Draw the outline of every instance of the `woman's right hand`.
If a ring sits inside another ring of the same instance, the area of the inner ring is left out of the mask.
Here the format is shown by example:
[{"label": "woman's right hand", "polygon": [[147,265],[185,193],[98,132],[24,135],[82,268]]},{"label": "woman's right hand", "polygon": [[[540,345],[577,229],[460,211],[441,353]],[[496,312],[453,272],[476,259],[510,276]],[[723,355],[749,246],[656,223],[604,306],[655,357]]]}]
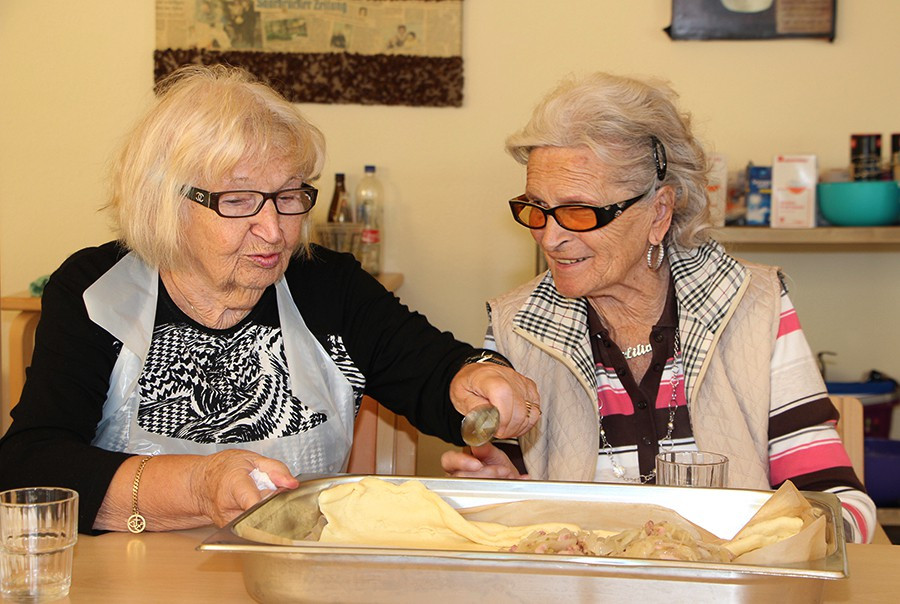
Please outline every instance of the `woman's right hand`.
[{"label": "woman's right hand", "polygon": [[250,474],[255,468],[265,473],[276,487],[295,488],[300,484],[292,475],[286,465],[279,461],[246,450],[232,449],[205,456],[195,467],[191,476],[190,484],[199,509],[218,526],[223,526],[254,505],[271,492],[259,489]]},{"label": "woman's right hand", "polygon": [[489,478],[516,479],[529,477],[525,474],[520,474],[508,456],[502,450],[489,443],[484,445],[471,448],[471,455],[461,451],[446,451],[441,458],[441,466],[449,476],[458,477]]}]

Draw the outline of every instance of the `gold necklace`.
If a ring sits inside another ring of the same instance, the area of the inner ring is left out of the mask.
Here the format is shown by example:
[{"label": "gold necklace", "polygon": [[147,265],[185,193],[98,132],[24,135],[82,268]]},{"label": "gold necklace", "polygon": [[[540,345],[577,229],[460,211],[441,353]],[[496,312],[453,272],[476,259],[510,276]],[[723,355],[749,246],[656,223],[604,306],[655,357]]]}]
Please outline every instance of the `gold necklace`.
[{"label": "gold necklace", "polygon": [[[197,310],[190,301],[184,293],[176,283],[174,277],[170,275],[169,280],[172,286],[177,292],[184,302],[186,302],[190,308],[194,319],[197,320],[201,318]],[[180,309],[184,312],[184,308]]]}]

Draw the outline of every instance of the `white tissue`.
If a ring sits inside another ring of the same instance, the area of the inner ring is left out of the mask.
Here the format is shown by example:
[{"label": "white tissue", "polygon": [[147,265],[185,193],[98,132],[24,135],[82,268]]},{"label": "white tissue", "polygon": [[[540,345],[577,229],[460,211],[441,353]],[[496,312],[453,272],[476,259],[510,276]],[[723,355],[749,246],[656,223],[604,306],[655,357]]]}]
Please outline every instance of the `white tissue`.
[{"label": "white tissue", "polygon": [[249,475],[254,481],[259,490],[275,490],[277,489],[276,485],[272,482],[267,473],[263,472],[256,468],[254,468]]}]

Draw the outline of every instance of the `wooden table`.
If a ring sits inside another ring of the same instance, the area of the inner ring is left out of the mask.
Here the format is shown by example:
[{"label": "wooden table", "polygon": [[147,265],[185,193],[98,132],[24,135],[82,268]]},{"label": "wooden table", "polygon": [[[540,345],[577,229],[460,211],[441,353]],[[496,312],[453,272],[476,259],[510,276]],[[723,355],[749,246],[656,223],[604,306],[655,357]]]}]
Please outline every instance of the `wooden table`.
[{"label": "wooden table", "polygon": [[[244,588],[240,556],[236,554],[200,552],[195,549],[213,530],[208,528],[168,533],[148,533],[133,535],[129,533],[112,533],[94,537],[81,535],[75,548],[73,582],[68,601],[77,603],[164,602],[216,603],[253,602]],[[851,576],[844,580],[825,581],[824,602],[897,602],[897,594],[900,589],[900,546],[886,545],[847,545]]]}]

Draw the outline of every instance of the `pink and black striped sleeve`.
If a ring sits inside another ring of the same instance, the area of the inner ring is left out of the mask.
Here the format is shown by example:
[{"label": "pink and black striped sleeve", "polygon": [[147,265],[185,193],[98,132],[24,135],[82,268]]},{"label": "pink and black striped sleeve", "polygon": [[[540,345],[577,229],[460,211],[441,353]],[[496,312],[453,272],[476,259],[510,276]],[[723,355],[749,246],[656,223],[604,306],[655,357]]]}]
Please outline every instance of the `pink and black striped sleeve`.
[{"label": "pink and black striped sleeve", "polygon": [[783,292],[781,300],[781,318],[772,360],[769,436],[770,482],[774,489],[789,478],[798,489],[834,493],[841,501],[847,542],[862,543],[871,541],[876,521],[875,505],[852,468],[850,460],[835,428],[839,414],[830,401],[787,291]]}]

